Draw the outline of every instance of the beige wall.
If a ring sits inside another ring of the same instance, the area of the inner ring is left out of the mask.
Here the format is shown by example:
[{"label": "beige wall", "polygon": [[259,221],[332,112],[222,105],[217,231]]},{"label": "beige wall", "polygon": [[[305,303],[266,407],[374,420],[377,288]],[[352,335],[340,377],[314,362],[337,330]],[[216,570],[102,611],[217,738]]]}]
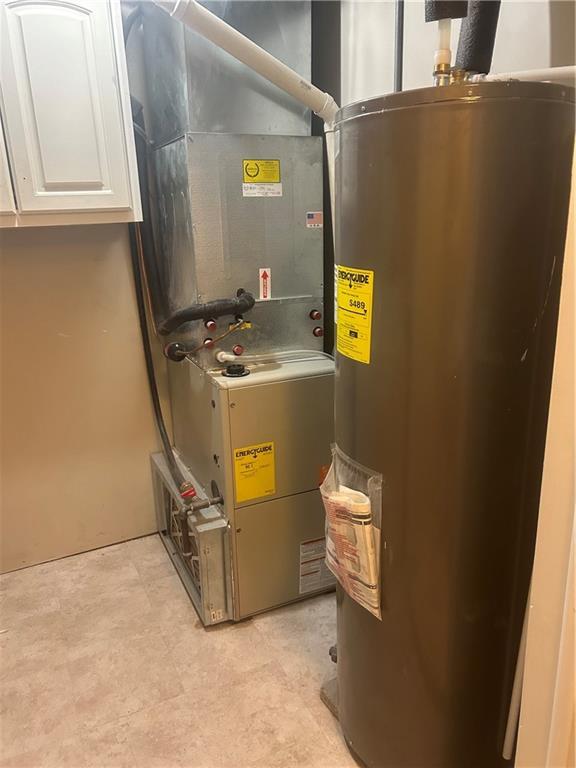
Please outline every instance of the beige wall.
[{"label": "beige wall", "polygon": [[148,456],[157,444],[148,393],[132,283],[127,227],[123,225],[90,226],[5,230],[0,234],[0,297],[1,301],[0,392],[1,443],[0,570],[5,571],[152,532],[154,526]]}]

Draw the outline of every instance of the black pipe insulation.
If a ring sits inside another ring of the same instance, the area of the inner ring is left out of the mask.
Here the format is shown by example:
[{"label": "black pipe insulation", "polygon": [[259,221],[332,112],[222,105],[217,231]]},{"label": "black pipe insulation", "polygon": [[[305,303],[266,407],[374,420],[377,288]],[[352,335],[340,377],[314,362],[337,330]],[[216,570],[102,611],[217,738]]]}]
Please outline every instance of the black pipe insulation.
[{"label": "black pipe insulation", "polygon": [[182,325],[187,322],[199,320],[208,320],[228,315],[240,315],[250,310],[255,305],[255,300],[252,294],[240,289],[236,297],[195,304],[175,312],[160,324],[158,330],[160,334],[167,335],[175,331]]},{"label": "black pipe insulation", "polygon": [[468,4],[467,0],[425,0],[425,22],[438,21],[444,19],[453,19],[462,18],[466,16],[468,12]]},{"label": "black pipe insulation", "polygon": [[470,0],[468,4],[468,13],[461,26],[456,59],[456,68],[470,72],[482,74],[488,74],[491,67],[501,1],[497,0]]}]

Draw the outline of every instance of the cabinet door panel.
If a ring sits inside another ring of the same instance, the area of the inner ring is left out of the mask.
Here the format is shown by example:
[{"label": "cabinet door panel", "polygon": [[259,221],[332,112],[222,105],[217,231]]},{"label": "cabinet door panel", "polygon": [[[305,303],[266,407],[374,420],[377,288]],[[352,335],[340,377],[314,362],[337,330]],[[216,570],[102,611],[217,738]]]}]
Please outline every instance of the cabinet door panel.
[{"label": "cabinet door panel", "polygon": [[7,156],[4,136],[3,131],[2,123],[0,120],[0,215],[7,214],[14,214],[15,208]]},{"label": "cabinet door panel", "polygon": [[21,212],[116,209],[130,208],[131,201],[123,119],[118,90],[113,31],[109,3],[105,0],[82,0],[78,2],[65,2],[57,0],[4,0],[2,4],[0,69],[5,106],[5,116],[17,197]]}]

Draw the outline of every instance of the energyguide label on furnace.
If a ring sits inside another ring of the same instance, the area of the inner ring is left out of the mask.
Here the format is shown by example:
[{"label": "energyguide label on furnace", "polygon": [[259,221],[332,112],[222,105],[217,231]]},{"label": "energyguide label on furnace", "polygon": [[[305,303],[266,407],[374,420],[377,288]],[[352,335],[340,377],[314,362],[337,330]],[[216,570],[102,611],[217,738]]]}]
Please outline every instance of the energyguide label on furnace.
[{"label": "energyguide label on furnace", "polygon": [[369,365],[371,354],[371,334],[374,272],[370,270],[359,270],[338,264],[336,275],[337,319],[337,351],[349,358]]},{"label": "energyguide label on furnace", "polygon": [[252,445],[234,449],[234,465],[236,496],[237,503],[275,494],[275,447],[274,442],[266,442],[260,444]]},{"label": "energyguide label on furnace", "polygon": [[243,184],[242,189],[244,197],[282,197],[282,191],[280,159],[243,159]]}]

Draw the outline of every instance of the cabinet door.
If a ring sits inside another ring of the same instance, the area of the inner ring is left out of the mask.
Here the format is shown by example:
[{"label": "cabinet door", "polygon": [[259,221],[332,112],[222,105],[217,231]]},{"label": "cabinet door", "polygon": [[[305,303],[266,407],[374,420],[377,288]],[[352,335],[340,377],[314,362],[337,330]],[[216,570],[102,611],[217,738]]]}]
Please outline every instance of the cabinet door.
[{"label": "cabinet door", "polygon": [[5,142],[1,119],[0,121],[0,215],[11,214],[15,214],[15,207],[9,169]]},{"label": "cabinet door", "polygon": [[125,129],[119,90],[115,51],[115,42],[110,3],[117,0],[0,0],[0,74],[5,110],[5,126],[18,205],[20,212],[85,211],[128,208],[132,207]]}]

